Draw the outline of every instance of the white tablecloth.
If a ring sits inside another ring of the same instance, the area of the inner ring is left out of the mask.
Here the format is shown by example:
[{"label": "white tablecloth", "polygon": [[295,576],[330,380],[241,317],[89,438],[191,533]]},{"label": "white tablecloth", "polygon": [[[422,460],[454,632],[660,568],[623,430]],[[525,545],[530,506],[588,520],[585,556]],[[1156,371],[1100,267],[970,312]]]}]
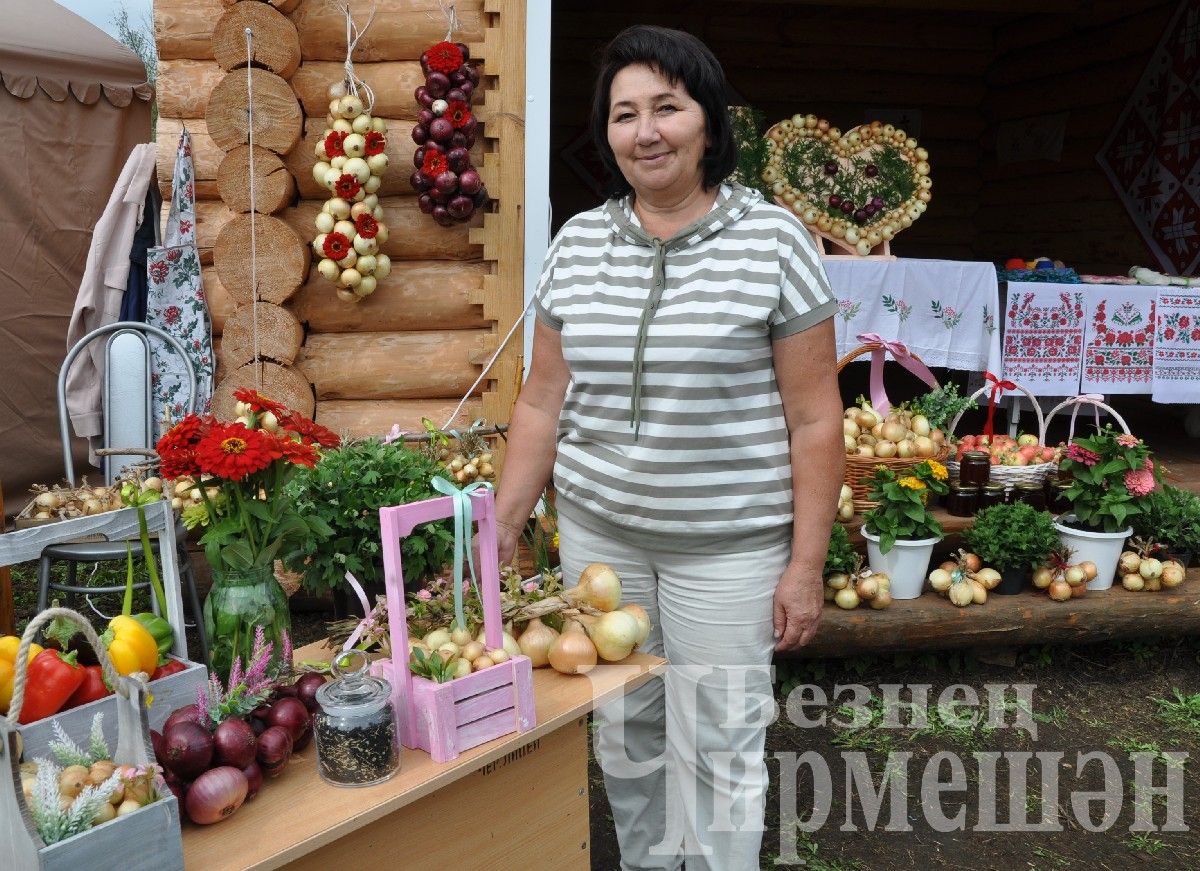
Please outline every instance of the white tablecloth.
[{"label": "white tablecloth", "polygon": [[1200,403],[1200,289],[1135,285],[1024,283],[1009,283],[1004,322],[1004,375],[1042,396],[1070,396],[1082,392],[1106,394],[1150,393],[1156,402]]},{"label": "white tablecloth", "polygon": [[986,369],[999,375],[1002,359],[999,329],[999,295],[995,267],[990,263],[901,258],[894,260],[825,260],[824,265],[840,306],[835,318],[838,355],[842,356],[860,345],[855,336],[868,331],[902,342],[928,365],[980,372]]}]

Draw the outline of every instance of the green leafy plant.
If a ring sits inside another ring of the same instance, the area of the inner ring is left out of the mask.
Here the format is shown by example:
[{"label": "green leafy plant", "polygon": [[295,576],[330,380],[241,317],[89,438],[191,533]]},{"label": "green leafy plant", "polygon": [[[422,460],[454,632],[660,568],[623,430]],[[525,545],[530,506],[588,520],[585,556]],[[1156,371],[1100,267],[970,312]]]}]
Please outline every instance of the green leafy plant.
[{"label": "green leafy plant", "polygon": [[823,575],[827,577],[832,574],[839,573],[851,573],[860,557],[850,541],[849,534],[844,526],[835,522],[832,528],[823,571]]},{"label": "green leafy plant", "polygon": [[410,659],[409,665],[412,673],[426,678],[436,683],[448,682],[454,678],[454,673],[450,666],[450,660],[444,658],[437,652],[433,652],[427,655],[420,647],[414,647]]},{"label": "green leafy plant", "polygon": [[747,106],[730,107],[729,117],[736,149],[736,168],[729,178],[747,187],[760,191],[768,202],[772,202],[774,194],[762,179],[762,172],[765,167],[769,149],[767,139],[761,134],[763,114],[759,111]]},{"label": "green leafy plant", "polygon": [[1170,551],[1190,551],[1200,548],[1200,496],[1180,488],[1165,484],[1147,495],[1141,504],[1142,512],[1130,520],[1136,536],[1156,542]]},{"label": "green leafy plant", "polygon": [[985,565],[1001,570],[1010,569],[1025,569],[1032,570],[1045,563],[1050,552],[1059,546],[1060,540],[1051,515],[1022,502],[987,507],[976,514],[972,526],[963,532],[963,542],[968,549],[978,555]]},{"label": "green leafy plant", "polygon": [[949,423],[963,412],[977,408],[977,403],[969,397],[959,396],[957,384],[950,382],[943,386],[940,386],[917,398],[910,403],[912,411],[924,415],[929,422],[931,428],[945,430]]},{"label": "green leafy plant", "polygon": [[943,494],[947,492],[947,471],[942,464],[934,460],[925,460],[911,468],[903,477],[897,477],[894,471],[882,465],[878,466],[869,481],[869,498],[879,504],[865,514],[865,527],[868,532],[879,537],[879,550],[886,554],[891,550],[897,539],[914,540],[943,537],[942,527],[929,508],[928,501],[930,493]]},{"label": "green leafy plant", "polygon": [[[301,582],[306,590],[320,594],[344,583],[344,573],[349,570],[362,583],[383,582],[379,508],[419,501],[440,495],[431,488],[432,478],[449,476],[425,451],[409,448],[399,441],[385,443],[376,437],[342,444],[340,448],[327,452],[314,468],[301,470],[289,483],[285,496],[304,517],[317,518],[330,528],[332,534],[322,542],[314,538],[302,543],[291,567],[303,573]],[[406,584],[439,573],[451,560],[453,552],[453,527],[448,520],[420,525],[400,543]]]},{"label": "green leafy plant", "polygon": [[1073,438],[1059,467],[1074,477],[1063,495],[1070,503],[1077,522],[1071,525],[1084,529],[1115,533],[1127,528],[1131,519],[1143,514],[1148,503],[1147,497],[1158,485],[1161,474],[1155,467],[1148,448],[1139,438],[1114,431],[1109,425],[1092,436]]}]

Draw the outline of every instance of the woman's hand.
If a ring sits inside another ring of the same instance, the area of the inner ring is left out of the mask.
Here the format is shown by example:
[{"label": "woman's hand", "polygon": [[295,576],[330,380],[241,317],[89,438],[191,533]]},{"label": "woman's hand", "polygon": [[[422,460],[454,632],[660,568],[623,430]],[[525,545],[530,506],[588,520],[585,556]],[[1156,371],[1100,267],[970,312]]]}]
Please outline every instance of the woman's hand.
[{"label": "woman's hand", "polygon": [[510,525],[497,521],[497,540],[498,560],[500,565],[510,564],[514,559],[516,549],[520,539],[520,533]]},{"label": "woman's hand", "polygon": [[808,643],[815,635],[824,601],[822,588],[823,582],[819,571],[812,571],[793,562],[788,564],[778,582],[774,596],[774,633],[777,640],[775,649],[779,651],[798,649]]}]

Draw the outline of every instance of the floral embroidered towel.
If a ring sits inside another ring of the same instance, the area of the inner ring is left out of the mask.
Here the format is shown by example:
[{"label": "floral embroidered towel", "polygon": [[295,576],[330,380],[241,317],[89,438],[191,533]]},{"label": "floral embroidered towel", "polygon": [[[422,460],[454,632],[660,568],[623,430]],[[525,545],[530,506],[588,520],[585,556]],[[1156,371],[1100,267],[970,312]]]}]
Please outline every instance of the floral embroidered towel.
[{"label": "floral embroidered towel", "polygon": [[974,371],[1001,371],[1001,347],[997,321],[999,298],[995,267],[989,263],[904,258],[893,260],[824,260],[825,269],[839,302],[835,323],[838,355],[843,356],[858,346],[857,334],[871,332],[902,342],[927,365]]},{"label": "floral embroidered towel", "polygon": [[[202,286],[200,265],[195,238],[195,205],[190,137],[185,127],[178,143],[169,216],[162,246],[149,249],[147,253],[148,290],[147,299],[147,322],[166,330],[184,345],[196,376],[196,410],[201,413],[211,410],[214,364],[209,314]],[[186,412],[187,380],[185,364],[174,350],[155,337],[151,337],[153,373],[154,440],[161,435],[163,421],[176,421]]]},{"label": "floral embroidered towel", "polygon": [[1153,401],[1165,403],[1200,403],[1200,290],[1169,287],[1162,287],[1158,296],[1156,312],[1156,328],[1152,388]]},{"label": "floral embroidered towel", "polygon": [[1079,393],[1084,339],[1085,305],[1083,285],[1033,284],[1010,284],[1008,290],[1004,337],[1004,378],[1020,383],[1036,395],[1053,396],[1073,396]]},{"label": "floral embroidered towel", "polygon": [[1084,358],[1080,390],[1084,393],[1115,394],[1148,393],[1151,387],[1153,369],[1156,295],[1152,288],[1095,285],[1087,287],[1085,294],[1088,316],[1086,320]]}]

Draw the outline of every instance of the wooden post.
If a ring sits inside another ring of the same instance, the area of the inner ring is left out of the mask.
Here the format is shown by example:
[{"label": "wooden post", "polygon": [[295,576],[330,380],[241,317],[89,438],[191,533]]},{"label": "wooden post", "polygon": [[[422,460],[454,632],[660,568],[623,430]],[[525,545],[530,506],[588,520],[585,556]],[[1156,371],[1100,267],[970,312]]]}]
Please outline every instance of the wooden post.
[{"label": "wooden post", "polygon": [[[0,634],[12,634],[15,630],[15,615],[10,568],[6,565],[0,567]],[[5,511],[2,482],[0,485],[0,525],[4,524]],[[4,530],[0,526],[0,531]]]}]

